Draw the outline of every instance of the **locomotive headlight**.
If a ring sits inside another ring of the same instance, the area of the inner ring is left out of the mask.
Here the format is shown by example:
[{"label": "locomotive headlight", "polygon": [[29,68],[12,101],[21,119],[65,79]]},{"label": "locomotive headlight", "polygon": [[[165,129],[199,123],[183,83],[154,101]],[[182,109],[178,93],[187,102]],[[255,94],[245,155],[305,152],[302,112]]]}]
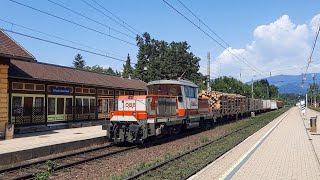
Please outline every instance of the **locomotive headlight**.
[{"label": "locomotive headlight", "polygon": [[114,112],[112,112],[111,115],[114,116]]},{"label": "locomotive headlight", "polygon": [[132,115],[135,116],[136,116],[136,112],[133,112]]}]

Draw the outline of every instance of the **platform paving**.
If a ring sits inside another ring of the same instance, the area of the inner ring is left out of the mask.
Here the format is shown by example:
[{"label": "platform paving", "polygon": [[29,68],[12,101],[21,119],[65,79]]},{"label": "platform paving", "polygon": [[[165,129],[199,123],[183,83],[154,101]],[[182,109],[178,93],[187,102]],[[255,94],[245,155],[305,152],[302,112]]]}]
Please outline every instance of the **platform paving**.
[{"label": "platform paving", "polygon": [[95,126],[78,128],[55,130],[49,131],[36,133],[32,133],[26,134],[22,137],[12,139],[8,140],[4,140],[0,141],[0,158],[1,160],[0,165],[4,165],[7,163],[13,163],[33,158],[52,154],[80,148],[93,144],[99,143],[103,143],[105,139],[106,133],[102,128],[100,124],[99,126]]},{"label": "platform paving", "polygon": [[320,115],[319,113],[311,110],[307,111],[307,117],[304,117],[300,116],[300,110],[296,107],[294,107],[251,136],[234,148],[199,172],[189,179],[276,179],[320,179],[320,166],[317,153],[320,153],[320,135],[313,135],[305,129],[309,126],[309,118],[312,116]]}]

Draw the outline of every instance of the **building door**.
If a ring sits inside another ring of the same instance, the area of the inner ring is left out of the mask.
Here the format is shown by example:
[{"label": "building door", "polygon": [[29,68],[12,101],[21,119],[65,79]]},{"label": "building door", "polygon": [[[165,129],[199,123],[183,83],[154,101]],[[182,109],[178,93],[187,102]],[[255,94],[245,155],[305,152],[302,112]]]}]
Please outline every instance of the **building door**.
[{"label": "building door", "polygon": [[65,96],[49,96],[48,99],[48,120],[49,122],[58,121],[72,120],[73,118],[73,109],[72,104],[73,98]]},{"label": "building door", "polygon": [[33,101],[33,97],[24,97],[24,115],[31,115],[32,113]]}]

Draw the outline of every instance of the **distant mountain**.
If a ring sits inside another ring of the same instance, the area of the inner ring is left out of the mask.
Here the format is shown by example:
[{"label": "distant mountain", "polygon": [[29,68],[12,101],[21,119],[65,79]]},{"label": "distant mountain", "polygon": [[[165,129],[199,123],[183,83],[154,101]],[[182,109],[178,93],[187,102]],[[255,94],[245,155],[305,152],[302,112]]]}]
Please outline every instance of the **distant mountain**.
[{"label": "distant mountain", "polygon": [[[282,93],[304,94],[306,94],[310,84],[313,84],[313,74],[317,75],[316,76],[315,79],[315,83],[319,85],[320,83],[320,73],[310,73],[306,75],[306,79],[303,88],[301,88],[302,76],[300,75],[279,75],[266,78],[270,84],[279,87],[279,92]],[[249,84],[251,84],[251,82],[246,83]]]}]

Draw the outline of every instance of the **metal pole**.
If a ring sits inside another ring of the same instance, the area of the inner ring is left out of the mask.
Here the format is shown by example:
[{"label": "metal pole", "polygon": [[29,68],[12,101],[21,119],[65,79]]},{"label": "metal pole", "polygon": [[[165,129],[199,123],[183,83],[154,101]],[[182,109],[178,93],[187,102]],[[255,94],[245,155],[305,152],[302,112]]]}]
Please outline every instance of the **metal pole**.
[{"label": "metal pole", "polygon": [[317,95],[316,91],[315,82],[315,78],[316,74],[313,74],[313,89],[314,103],[314,107],[316,107],[316,93]]},{"label": "metal pole", "polygon": [[208,72],[207,83],[207,91],[211,91],[210,84],[210,52],[209,51],[207,55],[208,63],[207,72],[208,70],[207,74]]},{"label": "metal pole", "polygon": [[252,80],[251,90],[252,94],[252,100],[254,98],[253,91],[253,77]]}]

